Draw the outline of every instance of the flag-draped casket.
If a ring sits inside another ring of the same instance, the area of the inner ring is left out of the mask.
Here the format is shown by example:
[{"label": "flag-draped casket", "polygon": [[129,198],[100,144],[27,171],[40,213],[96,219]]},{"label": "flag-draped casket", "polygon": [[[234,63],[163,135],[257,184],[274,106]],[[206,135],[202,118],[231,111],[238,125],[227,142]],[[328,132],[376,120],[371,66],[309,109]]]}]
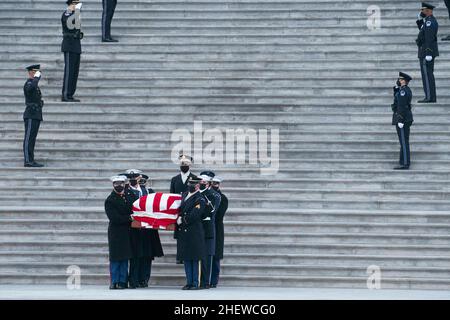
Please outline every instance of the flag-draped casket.
[{"label": "flag-draped casket", "polygon": [[[133,215],[134,220],[140,223],[140,227],[156,229],[173,229],[179,214],[179,210],[181,202],[181,195],[176,194],[156,192],[142,197],[134,202],[133,207]],[[136,226],[135,222],[134,226]]]}]

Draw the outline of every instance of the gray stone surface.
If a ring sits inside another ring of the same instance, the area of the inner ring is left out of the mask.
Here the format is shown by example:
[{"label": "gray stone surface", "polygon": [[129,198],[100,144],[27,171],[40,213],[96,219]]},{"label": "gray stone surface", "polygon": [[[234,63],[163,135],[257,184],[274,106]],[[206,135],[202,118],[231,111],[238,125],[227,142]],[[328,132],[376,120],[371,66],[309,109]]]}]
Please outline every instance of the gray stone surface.
[{"label": "gray stone surface", "polygon": [[[367,266],[379,265],[383,273],[383,288],[450,290],[450,123],[448,116],[450,73],[449,48],[443,43],[436,64],[438,103],[434,105],[412,105],[416,120],[411,136],[413,166],[409,172],[391,171],[398,160],[398,145],[395,130],[391,125],[391,88],[400,69],[412,75],[414,101],[423,96],[414,40],[418,3],[404,0],[339,0],[217,0],[119,1],[111,33],[121,41],[110,45],[100,42],[101,4],[96,0],[84,0],[83,27],[85,34],[78,92],[82,104],[66,104],[59,102],[63,64],[60,48],[60,17],[65,5],[59,0],[1,0],[0,5],[0,213],[0,297],[39,298],[153,298],[157,295],[164,299],[189,297],[177,289],[161,288],[138,291],[112,292],[105,290],[109,279],[106,237],[107,222],[102,206],[109,189],[108,176],[136,166],[150,174],[155,190],[167,191],[171,177],[177,173],[177,166],[169,162],[172,130],[182,127],[192,130],[194,120],[202,120],[205,128],[280,129],[280,170],[275,177],[261,177],[259,166],[231,164],[207,165],[226,179],[222,189],[230,198],[230,209],[225,221],[226,241],[222,283],[227,286],[214,291],[195,292],[195,298],[225,299],[229,298],[300,299],[364,298],[371,299],[447,298],[448,291],[437,292],[304,289],[267,289],[267,287],[366,288]],[[47,165],[41,169],[23,168],[21,145],[23,136],[22,122],[24,66],[40,62],[44,71],[41,86],[45,98],[44,119],[36,147],[36,158]],[[166,256],[155,261],[152,285],[183,286],[183,270],[175,264],[175,243],[170,234],[161,232]],[[67,266],[80,265],[86,287],[80,292],[64,291]],[[382,10],[382,29],[371,32],[366,28],[367,6],[378,5]],[[440,37],[450,29],[447,12],[442,2],[435,12],[440,24]],[[31,10],[40,32],[24,17],[23,10]],[[234,289],[230,287],[258,286],[263,288]],[[194,163],[194,173],[205,167]]]}]

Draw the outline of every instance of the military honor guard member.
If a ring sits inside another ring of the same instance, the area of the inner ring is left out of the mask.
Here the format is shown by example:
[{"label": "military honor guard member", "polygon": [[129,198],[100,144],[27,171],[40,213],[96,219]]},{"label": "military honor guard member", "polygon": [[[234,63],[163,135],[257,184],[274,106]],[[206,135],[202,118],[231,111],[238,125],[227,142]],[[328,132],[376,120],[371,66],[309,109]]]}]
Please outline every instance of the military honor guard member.
[{"label": "military honor guard member", "polygon": [[[448,10],[449,17],[450,19],[450,0],[444,0],[446,6]],[[441,39],[444,41],[450,41],[450,35],[447,36]]]},{"label": "military honor guard member", "polygon": [[436,103],[436,89],[434,73],[434,65],[435,59],[439,54],[437,41],[438,23],[433,14],[434,5],[422,2],[421,12],[416,23],[420,31],[416,40],[418,48],[418,56],[420,64],[422,77],[423,86],[425,94],[425,98],[423,100],[419,100],[418,103]]},{"label": "military honor guard member", "polygon": [[413,122],[413,117],[411,109],[412,93],[408,85],[412,78],[408,75],[406,73],[400,72],[397,82],[397,86],[394,87],[394,102],[391,106],[393,111],[392,124],[396,126],[397,133],[401,147],[400,150],[400,155],[399,166],[394,168],[397,170],[407,170],[410,166],[410,148],[409,143],[410,127]]},{"label": "military honor guard member", "polygon": [[184,263],[186,278],[186,285],[181,289],[186,290],[195,290],[199,289],[201,272],[201,260],[205,259],[206,248],[205,239],[202,221],[206,207],[206,200],[199,191],[200,183],[200,179],[191,176],[188,181],[188,191],[183,194],[180,209],[180,215],[177,220],[178,237],[177,238],[177,260]]},{"label": "military honor guard member", "polygon": [[113,190],[105,202],[105,211],[109,220],[108,233],[109,256],[110,266],[110,274],[111,278],[110,289],[123,289],[127,288],[128,276],[128,263],[132,255],[130,238],[130,234],[132,218],[132,205],[125,196],[125,182],[126,178],[123,176],[112,176],[111,180],[113,184]]},{"label": "military honor guard member", "polygon": [[24,92],[26,108],[23,115],[25,129],[25,133],[23,145],[24,159],[24,167],[43,167],[43,165],[34,161],[34,153],[35,143],[40,125],[40,124],[43,119],[42,114],[42,110],[44,103],[39,86],[39,82],[41,78],[40,65],[36,64],[37,65],[32,65],[26,68],[28,72],[28,78],[24,85]]},{"label": "military honor guard member", "polygon": [[216,249],[212,265],[210,287],[212,288],[216,288],[219,282],[220,268],[220,263],[223,258],[224,244],[224,224],[223,222],[225,214],[228,208],[228,198],[223,193],[220,188],[220,186],[222,179],[216,176],[212,180],[212,189],[218,192],[221,198],[219,209],[217,211],[215,216],[216,242],[215,249]]},{"label": "military honor guard member", "polygon": [[211,188],[211,182],[215,174],[211,171],[202,171],[199,177],[202,180],[200,184],[200,192],[205,198],[207,205],[207,207],[204,213],[203,222],[202,220],[205,235],[206,251],[205,259],[202,260],[202,275],[200,288],[209,290],[212,276],[212,266],[214,257],[216,250],[216,235],[215,224],[216,214],[221,202],[220,194]]},{"label": "military honor guard member", "polygon": [[62,93],[62,102],[78,102],[81,100],[73,98],[76,90],[80,64],[81,48],[81,39],[83,38],[83,34],[81,31],[80,20],[78,15],[83,4],[77,0],[66,0],[68,7],[62,15],[61,19],[63,35],[61,50],[64,54],[64,60],[65,64],[64,73]]},{"label": "military honor guard member", "polygon": [[115,9],[117,4],[117,0],[102,0],[103,11],[102,16],[102,42],[118,42],[118,40],[112,38],[111,35],[111,25],[112,19],[114,15]]},{"label": "military honor guard member", "polygon": [[[143,288],[147,287],[150,279],[152,263],[155,257],[161,257],[164,255],[160,239],[158,230],[141,228],[132,228],[130,234],[132,250],[132,256],[130,260],[129,279],[129,288]],[[132,204],[141,197],[155,191],[151,190],[153,189],[148,190],[144,187],[140,185],[140,180],[143,174],[141,170],[135,169],[128,169],[125,174],[127,177],[130,185],[126,191],[126,196]]]},{"label": "military honor guard member", "polygon": [[170,189],[170,193],[181,194],[187,191],[188,187],[188,182],[189,178],[195,178],[196,176],[190,172],[190,168],[192,164],[193,158],[189,156],[185,155],[180,155],[179,159],[180,163],[180,174],[174,176],[171,180]]}]

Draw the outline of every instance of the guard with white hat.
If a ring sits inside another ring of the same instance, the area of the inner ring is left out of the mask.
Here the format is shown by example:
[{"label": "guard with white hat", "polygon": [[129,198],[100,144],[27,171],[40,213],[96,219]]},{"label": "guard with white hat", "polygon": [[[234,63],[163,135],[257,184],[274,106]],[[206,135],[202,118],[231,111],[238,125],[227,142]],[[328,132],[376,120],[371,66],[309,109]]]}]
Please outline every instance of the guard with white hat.
[{"label": "guard with white hat", "polygon": [[188,180],[192,178],[196,178],[196,176],[190,172],[190,168],[193,162],[193,158],[182,153],[181,153],[179,157],[180,169],[181,173],[175,176],[171,179],[170,189],[170,193],[178,194],[182,194],[188,190]]},{"label": "guard with white hat", "polygon": [[126,289],[128,280],[128,264],[132,254],[130,239],[130,233],[132,218],[132,204],[127,199],[125,195],[125,185],[126,177],[122,176],[114,176],[110,178],[113,188],[111,193],[105,201],[105,211],[109,220],[108,233],[109,258],[110,264],[110,289]]},{"label": "guard with white hat", "polygon": [[216,214],[221,202],[220,194],[211,188],[211,184],[212,180],[215,175],[213,171],[202,171],[199,177],[202,180],[200,184],[200,191],[205,198],[207,205],[203,219],[203,225],[205,234],[206,250],[206,257],[202,261],[202,267],[201,288],[209,290],[212,276],[212,265],[216,249],[215,247],[216,243],[216,235],[215,224]]}]

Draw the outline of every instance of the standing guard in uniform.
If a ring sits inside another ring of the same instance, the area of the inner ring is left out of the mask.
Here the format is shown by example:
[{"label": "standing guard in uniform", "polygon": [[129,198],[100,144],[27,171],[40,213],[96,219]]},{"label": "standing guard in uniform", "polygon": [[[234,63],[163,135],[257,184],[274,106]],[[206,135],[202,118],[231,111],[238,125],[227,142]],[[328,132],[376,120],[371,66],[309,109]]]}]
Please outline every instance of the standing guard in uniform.
[{"label": "standing guard in uniform", "polygon": [[62,102],[80,102],[80,100],[73,98],[76,90],[79,72],[81,49],[81,40],[83,37],[83,33],[81,32],[80,11],[83,4],[77,0],[67,0],[68,7],[62,15],[61,21],[63,33],[63,39],[61,47],[61,50],[64,54],[64,60],[65,64],[64,73],[62,93]]},{"label": "standing guard in uniform", "polygon": [[[450,0],[444,0],[446,6],[448,11],[449,17],[450,19]],[[442,37],[442,41],[450,41],[450,35],[447,36],[443,38]]]},{"label": "standing guard in uniform", "polygon": [[23,115],[25,131],[23,146],[24,158],[24,167],[43,167],[43,165],[34,161],[34,151],[35,143],[41,121],[43,120],[42,115],[42,109],[44,104],[39,86],[39,82],[41,78],[40,65],[32,65],[26,68],[28,72],[28,78],[24,85],[24,92],[26,108]]},{"label": "standing guard in uniform", "polygon": [[186,192],[188,188],[188,182],[189,178],[195,178],[196,176],[190,172],[190,167],[192,164],[193,158],[189,156],[184,155],[180,155],[179,159],[180,163],[180,174],[179,174],[171,179],[170,189],[170,193],[179,194]]},{"label": "standing guard in uniform", "polygon": [[105,211],[109,220],[108,233],[109,256],[110,264],[110,272],[111,278],[110,289],[124,289],[127,287],[128,267],[128,263],[131,256],[130,230],[132,219],[132,204],[127,199],[125,195],[125,182],[126,178],[123,176],[115,176],[110,178],[113,184],[113,190],[105,202]]},{"label": "standing guard in uniform", "polygon": [[206,251],[205,259],[202,260],[202,267],[201,288],[209,290],[212,276],[212,265],[216,249],[216,235],[215,224],[216,214],[221,202],[220,194],[211,188],[211,184],[212,178],[216,175],[210,171],[205,171],[200,174],[199,178],[202,179],[200,186],[200,191],[206,200],[207,208],[204,213],[203,222],[204,231],[205,235]]},{"label": "standing guard in uniform", "polygon": [[102,42],[118,42],[118,40],[113,39],[111,36],[111,25],[112,19],[114,15],[115,9],[117,4],[117,0],[102,0],[103,11],[102,16]]},{"label": "standing guard in uniform", "polygon": [[434,6],[428,3],[422,2],[422,9],[420,14],[416,23],[420,31],[416,40],[418,48],[418,56],[420,64],[422,77],[423,86],[425,94],[425,98],[423,100],[419,100],[418,103],[436,103],[436,89],[434,73],[434,67],[435,59],[439,54],[437,41],[438,25],[437,21],[433,15]]},{"label": "standing guard in uniform", "polygon": [[401,147],[400,150],[400,155],[399,166],[394,168],[396,170],[408,170],[410,165],[410,148],[409,143],[410,127],[413,122],[413,116],[411,110],[412,93],[408,85],[412,78],[408,75],[400,71],[396,86],[393,88],[394,92],[394,102],[391,106],[393,111],[392,124],[396,126],[398,136]]},{"label": "standing guard in uniform", "polygon": [[195,177],[188,180],[188,191],[183,193],[180,208],[180,215],[177,220],[178,237],[177,238],[177,261],[183,261],[184,263],[186,278],[186,285],[181,289],[186,290],[199,290],[201,270],[201,262],[204,258],[206,252],[205,239],[202,223],[203,216],[206,209],[206,202],[204,197],[200,194],[199,189],[200,179]]},{"label": "standing guard in uniform", "polygon": [[[129,282],[129,287],[133,289],[136,288],[143,288],[148,287],[148,283],[150,279],[152,262],[155,257],[161,257],[164,255],[159,235],[158,230],[141,228],[142,229],[132,228],[130,235],[132,248],[132,258],[130,259]],[[126,171],[126,174],[129,181],[130,185],[127,191],[127,196],[132,203],[153,190],[148,190],[140,185],[139,182],[142,172],[136,169],[131,169]]]},{"label": "standing guard in uniform", "polygon": [[224,195],[220,189],[220,185],[222,181],[219,177],[215,176],[212,181],[212,188],[221,195],[221,199],[219,209],[217,210],[215,218],[216,238],[216,249],[212,264],[210,288],[216,288],[218,284],[219,280],[220,270],[220,262],[223,258],[224,244],[224,224],[223,222],[225,214],[228,208],[228,198]]}]

